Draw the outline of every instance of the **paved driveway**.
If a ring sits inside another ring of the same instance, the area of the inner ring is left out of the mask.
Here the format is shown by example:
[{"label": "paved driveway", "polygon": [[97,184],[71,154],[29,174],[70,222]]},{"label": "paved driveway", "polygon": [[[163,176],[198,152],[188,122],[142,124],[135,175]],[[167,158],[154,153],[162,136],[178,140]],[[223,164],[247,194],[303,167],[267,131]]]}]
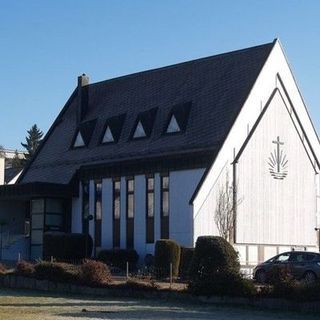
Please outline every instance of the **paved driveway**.
[{"label": "paved driveway", "polygon": [[88,299],[76,297],[62,297],[43,294],[34,292],[11,290],[0,290],[0,320],[27,320],[46,319],[51,320],[55,319],[64,320],[74,319],[85,320],[100,319],[155,320],[179,319],[188,320],[206,319],[229,320],[256,320],[279,319],[287,320],[304,319],[319,319],[317,316],[280,312],[263,311],[243,308],[239,308],[196,305],[190,305],[182,303],[175,304],[162,301],[126,299]]}]

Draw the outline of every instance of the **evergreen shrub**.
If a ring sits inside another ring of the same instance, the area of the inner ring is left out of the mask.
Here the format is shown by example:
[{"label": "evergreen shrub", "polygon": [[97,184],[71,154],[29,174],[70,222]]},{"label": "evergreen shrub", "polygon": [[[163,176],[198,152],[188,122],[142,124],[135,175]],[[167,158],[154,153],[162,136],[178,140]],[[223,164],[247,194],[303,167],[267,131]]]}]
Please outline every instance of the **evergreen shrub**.
[{"label": "evergreen shrub", "polygon": [[181,246],[180,261],[179,274],[181,279],[188,279],[192,261],[193,259],[194,252],[194,248],[182,247]]},{"label": "evergreen shrub", "polygon": [[47,232],[44,234],[43,251],[43,255],[45,260],[50,260],[52,256],[56,260],[62,261],[79,260],[92,256],[91,255],[93,247],[93,241],[90,235],[86,234],[74,233],[50,232]]},{"label": "evergreen shrub", "polygon": [[135,249],[111,249],[109,250],[101,250],[98,254],[98,255],[97,259],[105,263],[110,266],[119,268],[123,270],[127,269],[126,268],[126,264],[128,261],[130,270],[132,270],[136,269],[136,265],[139,259],[139,256]]},{"label": "evergreen shrub", "polygon": [[168,277],[170,274],[170,263],[172,263],[172,273],[175,278],[179,275],[180,257],[180,251],[181,251],[180,247],[174,240],[166,239],[161,239],[156,242],[155,247],[155,252],[154,265],[157,278],[158,277]]}]

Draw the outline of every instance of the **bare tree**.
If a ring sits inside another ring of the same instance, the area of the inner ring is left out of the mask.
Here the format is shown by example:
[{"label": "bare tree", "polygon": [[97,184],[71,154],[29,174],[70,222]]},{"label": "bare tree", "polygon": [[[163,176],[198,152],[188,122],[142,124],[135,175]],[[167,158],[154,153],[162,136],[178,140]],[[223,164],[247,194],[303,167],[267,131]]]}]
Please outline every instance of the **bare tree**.
[{"label": "bare tree", "polygon": [[236,213],[237,206],[242,202],[242,199],[236,199],[236,185],[230,181],[228,170],[226,174],[226,179],[224,184],[220,186],[217,197],[215,213],[214,218],[216,224],[220,235],[222,237],[228,241],[233,241]]}]

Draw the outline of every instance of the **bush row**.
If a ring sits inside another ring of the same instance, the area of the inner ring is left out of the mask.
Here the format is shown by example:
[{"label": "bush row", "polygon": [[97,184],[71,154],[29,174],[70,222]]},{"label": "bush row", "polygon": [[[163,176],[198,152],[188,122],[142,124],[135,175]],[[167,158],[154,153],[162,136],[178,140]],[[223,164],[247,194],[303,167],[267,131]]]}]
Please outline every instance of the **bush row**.
[{"label": "bush row", "polygon": [[77,265],[73,264],[58,262],[50,262],[44,261],[34,264],[24,261],[17,262],[16,273],[23,276],[32,277],[41,280],[49,280],[54,282],[73,283],[91,286],[105,286],[111,282],[111,274],[107,265],[101,262],[92,260],[84,260],[82,264]]},{"label": "bush row", "polygon": [[52,256],[57,260],[62,261],[77,260],[81,260],[87,257],[91,257],[93,246],[93,241],[90,235],[86,234],[74,233],[52,232],[47,232],[44,234],[43,245],[43,255],[44,259],[50,260]]}]

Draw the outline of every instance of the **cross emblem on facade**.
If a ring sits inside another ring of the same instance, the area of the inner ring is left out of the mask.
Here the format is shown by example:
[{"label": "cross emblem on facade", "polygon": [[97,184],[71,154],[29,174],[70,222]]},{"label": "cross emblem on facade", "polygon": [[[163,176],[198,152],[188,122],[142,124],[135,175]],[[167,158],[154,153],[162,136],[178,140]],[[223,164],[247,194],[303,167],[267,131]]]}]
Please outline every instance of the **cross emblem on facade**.
[{"label": "cross emblem on facade", "polygon": [[270,173],[273,178],[282,180],[287,176],[288,172],[287,170],[288,166],[288,161],[283,149],[283,148],[280,147],[284,145],[284,142],[280,141],[280,137],[278,136],[277,135],[277,139],[272,141],[273,144],[276,144],[276,148],[270,153],[270,157],[268,158],[269,170]]},{"label": "cross emblem on facade", "polygon": [[279,174],[280,170],[280,145],[282,145],[285,143],[281,142],[280,143],[280,138],[279,136],[276,138],[278,139],[271,142],[277,145],[276,159],[277,165],[277,171]]}]

